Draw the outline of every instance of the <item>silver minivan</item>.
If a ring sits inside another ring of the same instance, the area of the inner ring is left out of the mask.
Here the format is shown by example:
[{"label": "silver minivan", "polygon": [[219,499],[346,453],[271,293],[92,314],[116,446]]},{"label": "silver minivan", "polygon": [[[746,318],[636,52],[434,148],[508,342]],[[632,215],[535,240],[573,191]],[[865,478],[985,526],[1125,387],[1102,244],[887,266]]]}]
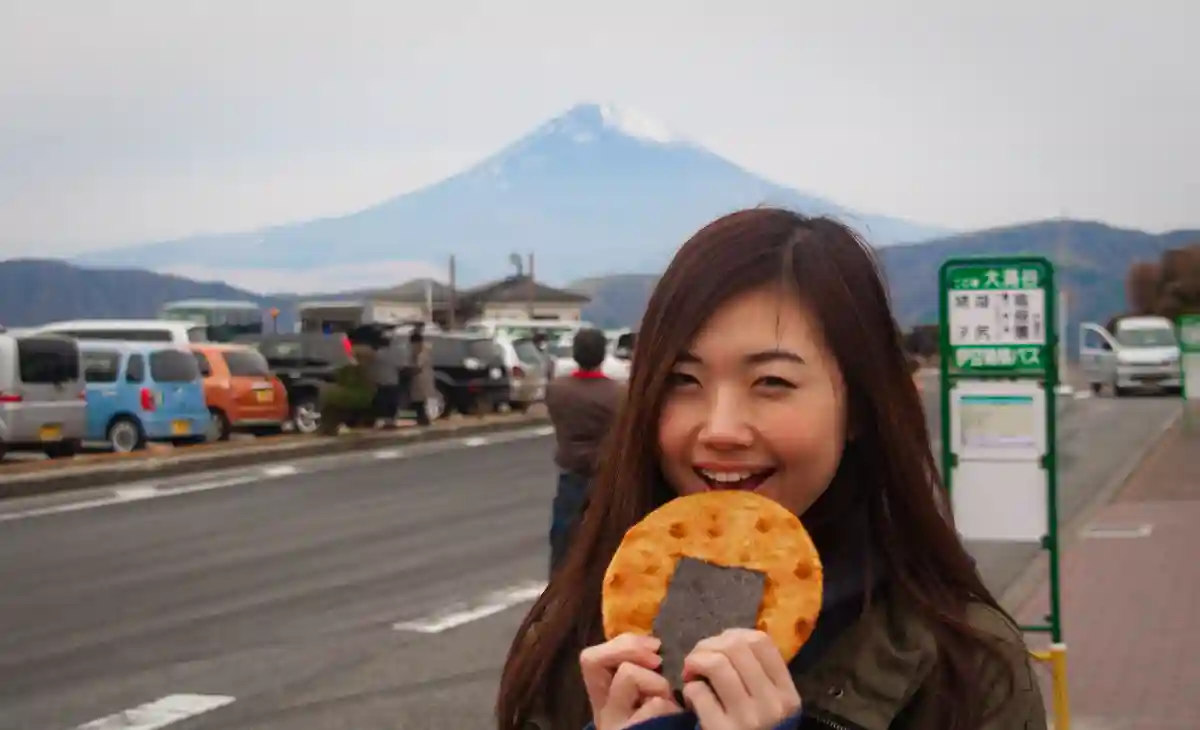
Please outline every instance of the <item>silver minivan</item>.
[{"label": "silver minivan", "polygon": [[0,460],[10,451],[41,451],[51,458],[67,458],[78,452],[85,432],[86,414],[86,393],[81,371],[81,358],[77,343],[72,338],[55,335],[24,335],[0,334]]}]

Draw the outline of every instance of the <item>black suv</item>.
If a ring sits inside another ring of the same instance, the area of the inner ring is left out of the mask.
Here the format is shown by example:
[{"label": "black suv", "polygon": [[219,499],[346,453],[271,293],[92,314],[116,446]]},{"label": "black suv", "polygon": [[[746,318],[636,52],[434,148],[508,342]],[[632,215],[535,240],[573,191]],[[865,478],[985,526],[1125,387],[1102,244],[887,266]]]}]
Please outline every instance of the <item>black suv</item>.
[{"label": "black suv", "polygon": [[319,426],[319,406],[320,392],[323,385],[333,382],[339,369],[355,361],[350,340],[344,334],[300,333],[294,334],[245,335],[234,338],[236,343],[256,347],[267,361],[271,371],[284,384],[288,397],[293,421],[297,430],[303,433],[314,433]]},{"label": "black suv", "polygon": [[424,334],[426,343],[432,346],[432,356],[436,383],[448,407],[465,414],[493,412],[510,399],[511,375],[504,363],[503,354],[497,343],[489,337],[477,334],[436,332]]}]

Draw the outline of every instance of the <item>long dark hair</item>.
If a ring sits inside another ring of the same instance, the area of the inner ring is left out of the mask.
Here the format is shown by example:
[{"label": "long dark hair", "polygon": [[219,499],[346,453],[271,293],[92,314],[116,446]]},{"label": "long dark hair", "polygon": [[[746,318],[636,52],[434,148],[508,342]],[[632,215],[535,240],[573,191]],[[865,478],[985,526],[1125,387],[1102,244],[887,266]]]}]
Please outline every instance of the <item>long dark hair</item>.
[{"label": "long dark hair", "polygon": [[[583,727],[591,716],[576,660],[583,647],[604,641],[600,616],[602,576],[626,529],[673,496],[659,472],[656,432],[671,367],[712,313],[731,298],[757,287],[781,284],[799,295],[821,324],[826,341],[844,373],[854,433],[832,485],[805,516],[805,523],[837,521],[839,540],[857,540],[875,546],[889,600],[920,617],[937,636],[940,657],[933,687],[944,715],[938,726],[952,730],[973,730],[981,722],[986,697],[994,691],[979,673],[980,651],[999,658],[998,647],[966,623],[967,604],[982,603],[1003,612],[982,581],[955,530],[924,425],[922,406],[890,307],[883,277],[870,248],[845,226],[829,218],[811,218],[781,209],[756,208],[727,215],[707,225],[682,246],[652,293],[637,339],[626,400],[605,450],[586,511],[565,561],[519,628],[503,671],[496,709],[500,730],[518,730],[535,712],[547,715],[554,730]],[[849,519],[848,508],[861,519]]]}]

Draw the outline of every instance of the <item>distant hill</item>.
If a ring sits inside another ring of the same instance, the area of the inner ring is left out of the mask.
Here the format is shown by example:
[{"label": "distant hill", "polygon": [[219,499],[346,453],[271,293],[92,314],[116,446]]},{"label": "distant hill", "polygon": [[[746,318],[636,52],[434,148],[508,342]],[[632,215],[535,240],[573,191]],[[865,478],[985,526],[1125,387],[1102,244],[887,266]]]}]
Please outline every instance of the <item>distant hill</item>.
[{"label": "distant hill", "polygon": [[[538,275],[552,282],[623,270],[655,270],[665,266],[675,245],[704,221],[739,208],[762,204],[781,205],[808,213],[834,215],[863,228],[878,245],[926,240],[950,233],[947,229],[848,209],[835,202],[766,180],[634,111],[609,104],[580,104],[549,120],[477,164],[442,181],[347,215],[278,225],[255,231],[204,235],[88,253],[75,260],[85,266],[135,266],[160,271],[268,270],[306,272],[373,268],[384,262],[421,262],[442,267],[450,254],[457,254],[459,282],[480,283],[495,276],[512,252],[535,252]],[[350,289],[360,284],[344,271],[331,286]]]},{"label": "distant hill", "polygon": [[[1125,310],[1125,277],[1133,262],[1157,260],[1164,250],[1200,241],[1200,230],[1178,231],[1157,235],[1111,227],[1100,223],[1076,221],[1048,221],[987,230],[914,245],[892,246],[878,251],[887,276],[897,316],[903,327],[937,322],[937,270],[944,260],[953,256],[995,256],[1025,254],[1047,256],[1059,269],[1060,284],[1068,286],[1070,326],[1067,335],[1068,347],[1073,350],[1079,321],[1103,321]],[[639,320],[658,274],[594,277],[576,282],[572,286],[591,293],[594,300],[585,313],[601,326],[631,326]],[[1066,266],[1059,266],[1060,255]]]},{"label": "distant hill", "polygon": [[[1069,346],[1073,348],[1078,323],[1083,320],[1104,322],[1125,310],[1125,278],[1133,262],[1158,260],[1164,250],[1200,242],[1200,230],[1173,232],[1159,235],[1115,228],[1100,223],[1073,221],[1051,221],[999,228],[922,244],[887,247],[879,251],[890,285],[895,310],[904,327],[937,321],[936,277],[939,264],[950,256],[1036,254],[1058,262],[1061,250],[1067,266],[1059,274],[1071,292]],[[88,270],[61,261],[15,260],[0,263],[0,324],[12,327],[33,325],[55,320],[88,317],[152,317],[166,301],[193,298],[246,299],[281,310],[280,325],[290,328],[297,296],[264,296],[215,282],[200,282],[138,270]],[[637,326],[658,275],[646,273],[588,277],[567,285],[594,298],[584,313],[588,319],[604,327]]]},{"label": "distant hill", "polygon": [[170,301],[195,298],[256,301],[266,308],[274,306],[291,310],[286,298],[268,297],[238,289],[219,282],[202,282],[135,269],[89,270],[56,260],[19,259],[0,262],[0,324],[9,327],[26,327],[56,321],[83,318],[154,318],[162,305]]}]

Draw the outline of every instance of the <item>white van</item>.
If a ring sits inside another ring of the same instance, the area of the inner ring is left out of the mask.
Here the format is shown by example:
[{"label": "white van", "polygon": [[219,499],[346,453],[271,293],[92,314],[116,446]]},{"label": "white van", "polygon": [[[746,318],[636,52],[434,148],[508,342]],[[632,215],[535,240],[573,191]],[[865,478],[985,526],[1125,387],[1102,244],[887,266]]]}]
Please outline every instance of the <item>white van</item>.
[{"label": "white van", "polygon": [[78,452],[84,436],[86,421],[86,394],[81,372],[81,358],[77,343],[69,337],[46,335],[14,335],[0,333],[0,460],[10,451],[41,451],[51,458],[67,458]]},{"label": "white van", "polygon": [[1168,318],[1156,316],[1122,317],[1114,324],[1114,333],[1095,323],[1082,323],[1080,333],[1080,363],[1093,392],[1098,393],[1107,385],[1115,396],[1123,396],[1133,389],[1148,388],[1159,390],[1177,391],[1181,388],[1180,351],[1174,324]]},{"label": "white van", "polygon": [[169,320],[111,320],[97,319],[56,322],[34,328],[33,332],[60,334],[78,339],[135,342],[162,342],[185,346],[191,343],[208,341],[206,324]]}]

